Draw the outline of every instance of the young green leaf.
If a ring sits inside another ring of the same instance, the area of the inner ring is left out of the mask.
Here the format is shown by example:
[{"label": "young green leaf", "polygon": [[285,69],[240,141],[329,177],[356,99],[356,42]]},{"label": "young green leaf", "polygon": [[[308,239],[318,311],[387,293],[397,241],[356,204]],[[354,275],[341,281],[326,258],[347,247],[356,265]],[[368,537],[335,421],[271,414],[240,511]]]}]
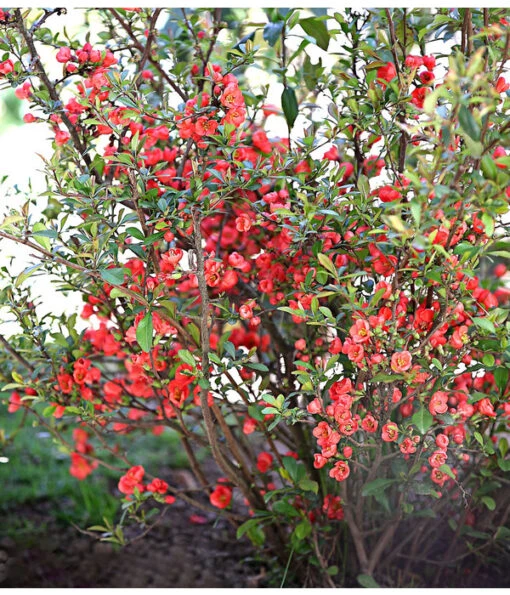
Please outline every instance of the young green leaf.
[{"label": "young green leaf", "polygon": [[136,330],[136,339],[140,347],[144,352],[148,352],[152,349],[153,335],[153,328],[152,313],[147,313],[145,317],[140,321]]}]

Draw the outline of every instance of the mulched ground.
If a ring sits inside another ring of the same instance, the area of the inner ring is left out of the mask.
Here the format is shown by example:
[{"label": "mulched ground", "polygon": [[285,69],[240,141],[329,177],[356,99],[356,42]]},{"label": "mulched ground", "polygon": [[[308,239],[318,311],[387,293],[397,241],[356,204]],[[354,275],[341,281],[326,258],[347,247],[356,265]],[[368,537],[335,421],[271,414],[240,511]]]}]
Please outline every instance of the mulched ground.
[{"label": "mulched ground", "polygon": [[96,541],[91,537],[50,519],[47,506],[43,504],[19,512],[35,527],[41,525],[45,528],[39,534],[0,538],[0,588],[42,587],[51,588],[87,587],[110,588],[158,587],[163,588],[222,588],[257,587],[264,586],[265,567],[249,557],[254,555],[249,543],[237,542],[233,528],[227,522],[210,520],[204,525],[190,522],[190,509],[178,503],[171,507],[161,523],[141,539],[123,548],[108,543]]}]

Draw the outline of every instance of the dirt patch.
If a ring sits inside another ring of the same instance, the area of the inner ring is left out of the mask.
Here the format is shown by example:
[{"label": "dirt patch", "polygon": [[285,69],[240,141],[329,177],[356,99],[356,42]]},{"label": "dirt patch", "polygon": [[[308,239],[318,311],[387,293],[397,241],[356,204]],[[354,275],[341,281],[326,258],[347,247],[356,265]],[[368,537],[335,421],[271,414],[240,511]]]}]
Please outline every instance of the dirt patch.
[{"label": "dirt patch", "polygon": [[226,521],[209,519],[203,524],[191,523],[189,509],[177,502],[168,512],[161,523],[141,539],[122,548],[112,544],[98,541],[71,528],[49,520],[48,512],[43,505],[19,513],[30,519],[31,527],[43,526],[40,532],[0,538],[0,587],[35,587],[58,588],[80,587],[112,588],[157,587],[164,588],[183,587],[226,588],[263,586],[264,566],[253,559],[253,551],[249,543],[237,542],[233,528]]}]

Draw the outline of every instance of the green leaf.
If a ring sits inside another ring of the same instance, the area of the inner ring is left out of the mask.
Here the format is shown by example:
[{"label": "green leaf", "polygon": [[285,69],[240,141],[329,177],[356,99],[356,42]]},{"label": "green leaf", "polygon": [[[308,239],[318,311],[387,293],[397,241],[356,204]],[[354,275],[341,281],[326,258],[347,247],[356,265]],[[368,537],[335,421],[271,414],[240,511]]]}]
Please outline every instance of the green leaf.
[{"label": "green leaf", "polygon": [[486,331],[490,333],[494,333],[497,331],[496,330],[492,321],[487,318],[479,317],[475,318],[472,319],[475,325],[481,329]]},{"label": "green leaf", "polygon": [[492,497],[486,496],[481,497],[481,501],[490,511],[494,511],[496,507],[496,503],[494,499]]},{"label": "green leaf", "polygon": [[422,408],[412,415],[411,421],[417,428],[421,434],[425,434],[430,427],[433,423],[433,417],[426,408]]},{"label": "green leaf", "polygon": [[499,466],[501,470],[505,472],[510,471],[510,460],[507,460],[499,458],[498,461],[498,466]]},{"label": "green leaf", "polygon": [[495,180],[497,176],[498,170],[497,166],[495,165],[493,157],[490,155],[485,155],[481,161],[481,168],[485,178],[487,178],[491,180]]},{"label": "green leaf", "polygon": [[248,408],[248,415],[257,421],[261,422],[264,421],[264,416],[261,411],[260,407],[256,405],[249,405]]},{"label": "green leaf", "polygon": [[320,253],[317,256],[317,257],[321,265],[337,279],[338,275],[335,265],[327,255]]},{"label": "green leaf", "polygon": [[288,473],[289,476],[294,483],[299,484],[304,478],[306,474],[305,469],[303,465],[298,463],[293,457],[286,457],[286,456],[281,458],[285,469]]},{"label": "green leaf", "polygon": [[257,526],[253,526],[248,529],[246,533],[253,545],[257,547],[261,547],[265,541],[265,535],[261,527]]},{"label": "green leaf", "polygon": [[293,517],[300,516],[299,513],[294,506],[291,505],[287,500],[281,500],[274,503],[272,507],[272,511],[280,515],[284,516]]},{"label": "green leaf", "polygon": [[495,537],[496,540],[510,540],[510,529],[504,526],[500,526],[497,530]]},{"label": "green leaf", "polygon": [[299,109],[296,96],[294,91],[291,87],[286,87],[283,92],[281,97],[281,101],[284,114],[289,128],[292,128],[299,113]]},{"label": "green leaf", "polygon": [[261,519],[257,518],[251,518],[238,527],[236,535],[236,538],[239,539],[252,528],[257,526],[261,521]]},{"label": "green leaf", "polygon": [[304,478],[306,479],[303,479],[299,482],[298,487],[305,491],[310,491],[316,494],[318,493],[318,490],[319,486],[317,482],[309,479]]},{"label": "green leaf", "polygon": [[138,240],[145,240],[145,236],[141,230],[137,228],[133,227],[126,228],[126,232],[129,236],[133,237]]},{"label": "green leaf", "polygon": [[153,330],[152,313],[147,313],[145,317],[140,321],[136,330],[136,339],[141,349],[145,352],[149,352],[152,348],[153,336]]},{"label": "green leaf", "polygon": [[412,216],[415,221],[416,225],[419,226],[421,217],[421,204],[415,200],[412,200],[410,204],[410,208]]},{"label": "green leaf", "polygon": [[99,271],[101,276],[103,280],[110,284],[115,285],[120,285],[124,282],[124,278],[125,270],[122,268],[113,268],[109,269],[103,269]]},{"label": "green leaf", "polygon": [[492,354],[488,353],[485,353],[482,359],[483,364],[488,367],[492,368],[494,366],[495,360],[494,356]]},{"label": "green leaf", "polygon": [[329,45],[330,37],[327,26],[323,20],[316,17],[311,17],[309,18],[302,19],[298,22],[307,35],[311,36],[319,47],[325,51],[327,51]]},{"label": "green leaf", "polygon": [[482,436],[479,432],[475,431],[473,435],[476,441],[483,447],[484,443],[483,437]]},{"label": "green leaf", "polygon": [[196,362],[194,357],[193,356],[190,351],[183,349],[182,349],[178,351],[178,358],[183,362],[193,367],[193,369],[196,365]]},{"label": "green leaf", "polygon": [[468,110],[466,106],[461,106],[458,113],[459,123],[462,129],[469,137],[475,141],[479,141],[481,133],[480,127],[473,116],[473,114]]},{"label": "green leaf", "polygon": [[311,533],[312,529],[311,523],[307,520],[304,520],[296,526],[295,533],[297,539],[302,540],[306,538]]},{"label": "green leaf", "polygon": [[365,588],[380,588],[380,586],[371,575],[361,574],[357,576],[357,580],[360,585]]},{"label": "green leaf", "polygon": [[445,464],[441,465],[438,469],[447,475],[451,478],[455,480],[456,478],[454,474],[449,465]]},{"label": "green leaf", "polygon": [[56,409],[56,406],[52,405],[47,407],[42,411],[42,413],[43,417],[47,418],[52,416]]},{"label": "green leaf", "polygon": [[266,365],[256,362],[247,362],[243,365],[246,367],[257,371],[265,372],[269,371]]},{"label": "green leaf", "polygon": [[15,280],[14,287],[17,288],[27,279],[33,274],[40,268],[43,266],[43,262],[38,264],[27,267],[24,271],[22,271]]},{"label": "green leaf", "polygon": [[43,223],[38,222],[33,225],[32,233],[34,240],[46,250],[51,252],[51,243],[49,238],[56,238],[56,230],[48,230]]},{"label": "green leaf", "polygon": [[284,25],[283,20],[278,22],[271,22],[267,24],[264,28],[263,33],[263,39],[268,42],[268,43],[272,48],[280,38]]},{"label": "green leaf", "polygon": [[502,457],[504,458],[509,450],[509,446],[508,441],[506,438],[502,437],[499,441],[498,447]]},{"label": "green leaf", "polygon": [[110,298],[114,299],[120,297],[130,297],[128,293],[121,290],[123,289],[115,287],[111,290],[110,294]]},{"label": "green leaf", "polygon": [[395,483],[396,479],[382,478],[378,478],[364,485],[362,491],[362,496],[372,496],[378,493],[382,492],[386,489],[392,484]]},{"label": "green leaf", "polygon": [[485,228],[485,232],[487,236],[492,237],[494,233],[494,219],[486,212],[484,212],[481,217],[482,223],[483,223]]}]

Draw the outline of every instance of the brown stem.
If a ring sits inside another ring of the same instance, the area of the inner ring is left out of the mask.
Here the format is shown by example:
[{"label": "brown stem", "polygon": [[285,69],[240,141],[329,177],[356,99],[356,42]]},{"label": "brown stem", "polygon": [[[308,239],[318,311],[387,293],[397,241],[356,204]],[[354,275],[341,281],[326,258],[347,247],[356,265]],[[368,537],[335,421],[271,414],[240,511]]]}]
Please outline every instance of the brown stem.
[{"label": "brown stem", "polygon": [[365,545],[362,533],[356,522],[352,513],[352,506],[348,500],[346,484],[341,484],[340,491],[343,502],[345,519],[352,537],[362,573],[367,573],[369,562]]},{"label": "brown stem", "polygon": [[210,303],[205,273],[201,229],[200,231],[201,217],[195,210],[193,216],[195,250],[197,262],[197,277],[202,308],[201,321],[201,339],[202,373],[205,383],[200,392],[200,400],[206,433],[213,457],[220,468],[227,476],[232,483],[240,488],[252,506],[266,508],[263,500],[254,493],[244,479],[240,477],[236,468],[225,457],[219,447],[215,424],[208,401],[210,374],[210,361],[209,357],[210,347],[210,332],[209,323]]},{"label": "brown stem", "polygon": [[144,66],[150,55],[151,47],[154,37],[155,26],[158,18],[162,11],[162,8],[157,8],[152,15],[150,21],[149,25],[146,45],[140,61],[138,67],[140,72],[142,71]]}]

